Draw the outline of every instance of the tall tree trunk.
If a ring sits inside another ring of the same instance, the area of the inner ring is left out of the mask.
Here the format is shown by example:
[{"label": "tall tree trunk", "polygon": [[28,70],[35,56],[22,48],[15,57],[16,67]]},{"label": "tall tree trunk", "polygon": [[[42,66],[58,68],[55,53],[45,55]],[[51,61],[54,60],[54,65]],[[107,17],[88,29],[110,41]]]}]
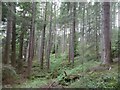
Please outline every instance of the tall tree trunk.
[{"label": "tall tree trunk", "polygon": [[16,3],[12,3],[13,5],[12,4],[13,8],[13,16],[12,14],[13,20],[13,24],[12,37],[12,46],[11,50],[12,48],[11,59],[11,64],[14,68],[16,65],[16,20],[15,15],[16,11],[15,13],[16,9],[16,5],[15,7]]},{"label": "tall tree trunk", "polygon": [[[118,51],[119,49],[118,53],[119,65],[119,71],[120,69],[120,17],[119,19],[120,15],[120,3],[119,1],[118,8],[118,42],[119,40],[118,47]],[[119,79],[120,79],[120,78],[119,77]],[[120,82],[120,81],[119,80],[119,82]]]},{"label": "tall tree trunk", "polygon": [[66,47],[66,24],[64,27],[64,32],[63,36],[64,34],[63,41],[63,53],[65,53]]},{"label": "tall tree trunk", "polygon": [[[85,53],[84,48],[84,30],[85,26],[84,28],[85,21],[84,16],[85,18],[85,3],[82,4],[84,4],[83,7],[83,18],[82,31],[82,35],[81,39],[82,47],[82,64],[84,60],[84,51]],[[89,24],[89,28],[90,30],[90,22]],[[91,31],[89,31],[89,32],[90,32]]]},{"label": "tall tree trunk", "polygon": [[47,58],[46,56],[47,62],[47,68],[49,71],[50,65],[50,54],[51,48],[51,44],[52,40],[51,42],[52,37],[51,39],[52,27],[52,5],[54,4],[51,4],[51,10],[50,19],[50,23],[49,34],[48,39],[47,52]]},{"label": "tall tree trunk", "polygon": [[57,18],[56,11],[56,4],[54,7],[55,17],[55,21],[54,30],[55,28],[54,33],[54,37],[55,37],[54,41],[55,45],[54,43],[55,53],[55,58],[57,58],[57,31],[56,27],[57,29],[56,24],[57,23],[56,19],[57,21],[56,16]]},{"label": "tall tree trunk", "polygon": [[73,28],[71,34],[71,59],[73,64],[74,64],[74,60],[75,50],[75,29],[76,21],[75,23],[76,11],[76,2],[74,2],[73,5]]},{"label": "tall tree trunk", "polygon": [[98,15],[98,8],[99,2],[97,2],[95,3],[96,7],[96,14],[95,12],[96,16],[96,25],[95,29],[96,27],[95,34],[95,39],[96,37],[95,41],[95,45],[96,55],[96,59],[98,59],[98,24],[99,26],[98,21],[98,17],[97,19]]},{"label": "tall tree trunk", "polygon": [[[24,39],[25,29],[25,25],[24,24],[26,23],[23,22],[21,27],[21,31],[19,41],[20,42],[19,45],[19,51],[18,62],[17,60],[18,64],[18,68],[17,68],[20,72],[22,70],[23,64],[22,66],[23,62],[23,47]],[[24,10],[23,12],[23,18],[25,18],[25,14],[26,14]]]},{"label": "tall tree trunk", "polygon": [[40,54],[40,59],[41,69],[43,69],[43,61],[44,57],[43,59],[44,55],[44,49],[45,39],[45,35],[46,23],[47,11],[47,3],[46,1],[45,13],[44,22],[45,22],[43,27],[42,34],[41,41]]},{"label": "tall tree trunk", "polygon": [[2,1],[0,1],[0,14],[1,12],[0,17],[0,24],[2,20]]},{"label": "tall tree trunk", "polygon": [[11,12],[12,8],[12,4],[9,2],[7,3],[9,10],[8,8],[7,17],[7,32],[6,37],[5,48],[3,58],[3,62],[4,64],[8,64],[10,59],[10,50],[11,42],[12,28],[13,21],[12,16],[12,10]]},{"label": "tall tree trunk", "polygon": [[[4,48],[3,50],[4,46],[4,42],[3,41],[4,37],[1,41],[0,39],[0,43],[2,43],[2,48],[0,48],[0,57],[2,57],[2,60],[0,60],[0,73],[2,73],[2,64],[3,56]],[[0,14],[1,12],[0,17],[0,23],[1,25],[2,17],[2,2],[0,0]],[[0,79],[2,82],[2,75],[0,75]],[[2,87],[2,83],[0,83],[1,85],[0,86]]]},{"label": "tall tree trunk", "polygon": [[111,55],[111,46],[110,33],[110,2],[104,2],[103,5],[103,32],[104,46],[104,55],[105,53],[103,63],[106,64],[110,64],[112,62]]},{"label": "tall tree trunk", "polygon": [[[100,18],[100,52],[101,58],[101,62],[103,62],[105,56],[103,55],[105,55],[104,52],[105,54],[104,49],[104,45],[103,32],[103,8],[100,8],[101,14],[99,20]],[[101,6],[102,6],[102,5],[101,4]]]},{"label": "tall tree trunk", "polygon": [[30,32],[29,45],[29,49],[28,62],[28,72],[27,73],[29,78],[31,72],[32,64],[33,57],[34,45],[34,39],[35,25],[35,7],[36,3],[34,1],[32,4],[32,21],[31,25],[32,23]]},{"label": "tall tree trunk", "polygon": [[71,28],[70,28],[69,41],[69,50],[68,61],[70,64],[71,56]]}]

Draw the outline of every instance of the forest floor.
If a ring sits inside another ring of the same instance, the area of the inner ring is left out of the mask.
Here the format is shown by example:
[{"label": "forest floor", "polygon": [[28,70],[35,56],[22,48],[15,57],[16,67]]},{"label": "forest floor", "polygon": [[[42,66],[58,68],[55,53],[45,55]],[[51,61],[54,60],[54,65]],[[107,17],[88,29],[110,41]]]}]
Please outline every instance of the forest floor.
[{"label": "forest floor", "polygon": [[116,63],[112,64],[109,70],[105,69],[99,70],[97,72],[97,68],[95,71],[93,67],[99,68],[100,65],[100,62],[92,60],[88,61],[87,60],[82,63],[82,62],[79,56],[75,58],[74,67],[72,64],[68,63],[68,60],[67,60],[65,55],[62,55],[56,59],[53,54],[51,57],[51,68],[48,72],[46,69],[42,70],[40,68],[39,64],[37,60],[34,60],[32,69],[32,73],[31,77],[24,82],[17,84],[15,84],[11,87],[16,88],[99,88],[113,88],[118,87],[118,64]]}]

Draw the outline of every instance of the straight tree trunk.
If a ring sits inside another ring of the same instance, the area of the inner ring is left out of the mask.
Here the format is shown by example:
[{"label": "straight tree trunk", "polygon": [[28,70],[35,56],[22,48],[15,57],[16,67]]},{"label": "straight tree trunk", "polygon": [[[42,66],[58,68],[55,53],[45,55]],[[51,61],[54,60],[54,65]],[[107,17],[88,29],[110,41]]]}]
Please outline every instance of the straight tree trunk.
[{"label": "straight tree trunk", "polygon": [[105,53],[103,63],[106,64],[110,64],[112,62],[111,55],[111,46],[110,33],[110,2],[104,2],[103,5],[103,32],[104,46],[104,55]]},{"label": "straight tree trunk", "polygon": [[32,2],[32,23],[30,32],[29,45],[29,49],[28,62],[28,72],[27,73],[29,78],[31,72],[32,66],[33,55],[34,47],[34,39],[35,25],[35,7],[36,3],[34,2]]},{"label": "straight tree trunk", "polygon": [[56,19],[57,21],[56,16],[57,16],[56,13],[56,4],[54,7],[55,17],[55,21],[54,30],[55,28],[54,34],[54,38],[55,36],[54,42],[55,54],[55,58],[57,58],[57,31],[56,27],[57,29],[56,24],[57,22]]},{"label": "straight tree trunk", "polygon": [[95,5],[96,3],[96,25],[95,29],[96,27],[95,34],[95,39],[96,37],[95,41],[95,45],[96,55],[96,59],[98,59],[98,18],[97,20],[98,14],[98,4],[100,3],[96,2]]},{"label": "straight tree trunk", "polygon": [[71,60],[71,28],[70,28],[69,41],[69,50],[68,61],[70,64]]},{"label": "straight tree trunk", "polygon": [[[105,55],[104,57],[105,53],[104,55],[105,51],[104,53],[104,44],[103,31],[103,8],[100,8],[101,13],[100,18],[100,27],[101,25],[100,30],[100,52],[101,58],[101,62],[103,62]],[[101,6],[102,6],[102,5],[101,4]]]},{"label": "straight tree trunk", "polygon": [[63,44],[63,53],[65,53],[66,47],[66,26],[65,24],[64,31],[64,35],[63,39],[64,37]]},{"label": "straight tree trunk", "polygon": [[50,19],[50,23],[49,34],[48,39],[47,52],[47,57],[46,55],[47,63],[47,68],[49,71],[50,65],[50,54],[51,48],[51,44],[52,40],[51,42],[52,37],[51,39],[52,27],[52,3],[51,5],[51,10]]},{"label": "straight tree trunk", "polygon": [[76,21],[75,23],[76,11],[76,2],[74,2],[73,5],[73,28],[71,34],[71,59],[73,64],[74,64],[74,60],[75,50],[75,29]]},{"label": "straight tree trunk", "polygon": [[45,39],[45,35],[46,23],[47,11],[47,3],[46,1],[45,13],[44,22],[45,22],[43,27],[41,40],[40,55],[40,59],[41,69],[43,69],[43,65],[44,53],[44,49]]},{"label": "straight tree trunk", "polygon": [[[82,28],[83,26],[82,31],[82,36],[81,40],[82,46],[82,52],[83,50],[82,55],[82,64],[84,60],[84,51],[85,53],[84,48],[84,32],[85,26],[84,28],[85,21],[84,16],[85,18],[85,4],[84,2],[83,9],[83,23]],[[90,26],[90,22],[89,25]],[[90,27],[88,28],[90,29]],[[89,30],[89,32],[90,32],[90,31]]]},{"label": "straight tree trunk", "polygon": [[[118,33],[118,40],[120,40],[120,17],[119,19],[120,15],[120,3],[119,1],[118,8],[118,30],[119,28]],[[119,49],[118,54],[119,64],[118,62],[119,66],[119,69],[117,70],[120,70],[120,44],[118,42],[118,49]],[[120,78],[119,77],[119,79],[120,79]],[[120,82],[120,81],[119,80],[119,82]]]},{"label": "straight tree trunk", "polygon": [[2,1],[0,1],[0,14],[1,12],[0,17],[0,23],[1,25],[2,17]]},{"label": "straight tree trunk", "polygon": [[12,33],[12,30],[13,26],[12,28],[13,24],[12,12],[11,9],[12,11],[12,6],[11,2],[9,2],[7,3],[9,10],[8,8],[7,17],[7,31],[5,43],[5,48],[3,58],[3,62],[4,64],[8,64],[10,59],[10,51],[11,41],[12,35],[11,37]]},{"label": "straight tree trunk", "polygon": [[12,4],[13,10],[13,15],[12,13],[13,21],[13,25],[12,29],[13,27],[12,34],[12,45],[11,50],[12,48],[11,59],[11,64],[14,68],[16,65],[16,20],[15,15],[16,11],[15,13],[16,9],[16,5],[15,7],[16,3],[12,3],[13,5]]},{"label": "straight tree trunk", "polygon": [[[24,21],[22,24],[20,36],[19,41],[20,42],[19,45],[19,54],[18,59],[19,57],[18,62],[18,70],[21,71],[23,66],[22,63],[23,65],[23,46],[24,40],[25,28]],[[25,18],[25,11],[23,11],[23,18]]]},{"label": "straight tree trunk", "polygon": [[[72,57],[71,52],[71,46],[72,40],[71,39],[72,33],[72,29],[71,25],[72,27],[71,22],[69,22],[69,24],[70,32],[68,37],[69,45],[69,49],[68,58],[68,62],[71,63],[71,55]],[[68,7],[68,12],[70,15],[72,11],[71,7],[70,10]],[[69,6],[71,6],[71,3],[69,3]]]}]

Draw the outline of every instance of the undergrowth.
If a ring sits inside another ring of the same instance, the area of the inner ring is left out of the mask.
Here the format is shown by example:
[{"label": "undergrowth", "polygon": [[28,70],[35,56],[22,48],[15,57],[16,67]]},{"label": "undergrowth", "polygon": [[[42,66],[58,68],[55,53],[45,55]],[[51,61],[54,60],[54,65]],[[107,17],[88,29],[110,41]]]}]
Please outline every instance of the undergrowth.
[{"label": "undergrowth", "polygon": [[[56,59],[54,55],[51,55],[51,59],[50,68],[52,68],[48,71],[47,71],[45,66],[44,68],[46,69],[42,70],[41,71],[38,61],[34,61],[33,64],[32,73],[31,78],[30,78],[25,82],[18,85],[14,85],[14,87],[25,88],[39,88],[43,86],[48,84],[50,81],[54,81],[59,82],[60,85],[61,83],[61,82],[66,85],[63,87],[72,88],[104,88],[117,88],[118,84],[118,74],[117,69],[118,71],[117,64],[112,65],[112,69],[110,70],[99,72],[85,72],[90,68],[91,68],[100,64],[100,62],[92,60],[90,61],[86,61],[88,60],[81,61],[80,57],[76,57],[75,59],[74,66],[70,63],[68,63],[68,59],[65,57],[68,57],[64,54],[57,58]],[[71,75],[78,75],[80,76],[79,79],[75,80],[76,81],[65,82],[63,78],[65,77],[65,76],[64,72],[66,72],[68,76]],[[82,62],[84,63],[81,63]]]}]

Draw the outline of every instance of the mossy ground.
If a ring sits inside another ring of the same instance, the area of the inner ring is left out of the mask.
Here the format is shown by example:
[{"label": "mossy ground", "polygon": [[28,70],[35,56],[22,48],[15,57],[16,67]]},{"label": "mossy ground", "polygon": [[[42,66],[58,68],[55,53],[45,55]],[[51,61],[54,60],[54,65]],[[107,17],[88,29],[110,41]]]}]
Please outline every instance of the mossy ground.
[{"label": "mossy ground", "polygon": [[[39,63],[36,59],[33,63],[32,74],[30,78],[28,79],[23,83],[17,84],[12,87],[15,88],[40,88],[54,81],[59,83],[60,84],[62,83],[63,86],[69,88],[114,88],[118,87],[118,65],[117,63],[110,66],[112,67],[111,70],[107,70],[99,72],[85,72],[90,68],[100,65],[100,62],[93,60],[90,61],[84,60],[82,64],[81,61],[80,57],[76,57],[75,60],[74,67],[70,62],[69,64],[67,58],[66,60],[66,55],[62,55],[56,59],[54,55],[51,55],[51,65],[50,63],[51,68],[48,72],[46,69],[42,70],[40,68]],[[63,79],[63,77],[65,77],[64,71],[66,72],[68,76],[73,74],[80,75],[80,78],[74,81],[66,82]]]}]

